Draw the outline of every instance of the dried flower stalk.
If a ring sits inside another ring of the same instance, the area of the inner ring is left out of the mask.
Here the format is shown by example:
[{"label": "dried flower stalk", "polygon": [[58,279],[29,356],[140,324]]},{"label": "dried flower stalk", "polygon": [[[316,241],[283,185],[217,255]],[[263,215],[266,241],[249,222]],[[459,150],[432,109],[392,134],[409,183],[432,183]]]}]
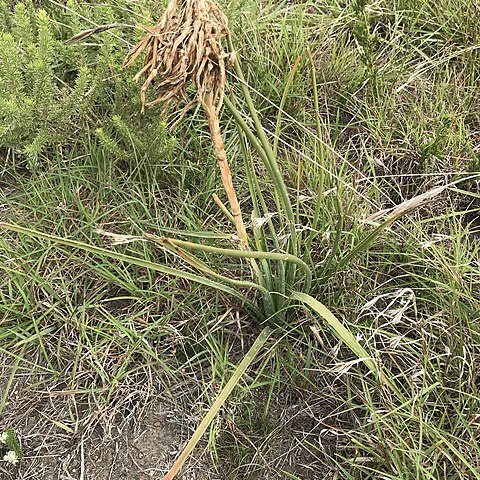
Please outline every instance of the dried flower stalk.
[{"label": "dried flower stalk", "polygon": [[[136,75],[135,79],[146,78],[140,90],[143,111],[146,106],[163,103],[165,112],[171,104],[187,101],[187,106],[183,110],[182,115],[197,102],[201,104],[207,116],[212,140],[221,174],[222,181],[228,197],[237,232],[244,248],[248,248],[248,240],[224,147],[218,116],[222,106],[226,80],[226,71],[231,57],[222,48],[222,40],[229,34],[226,16],[214,0],[170,0],[166,10],[158,24],[152,27],[143,27],[147,33],[142,39],[127,55],[123,66],[130,66],[141,54],[145,55],[144,65]],[[196,100],[188,102],[187,93],[187,87],[191,82],[196,88]],[[156,93],[156,99],[147,102],[145,93],[153,83]]]}]

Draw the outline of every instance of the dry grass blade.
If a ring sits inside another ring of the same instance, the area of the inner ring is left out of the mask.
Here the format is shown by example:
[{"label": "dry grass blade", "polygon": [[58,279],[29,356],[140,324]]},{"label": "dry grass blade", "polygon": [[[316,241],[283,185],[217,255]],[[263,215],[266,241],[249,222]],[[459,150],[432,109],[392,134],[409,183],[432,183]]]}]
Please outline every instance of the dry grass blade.
[{"label": "dry grass blade", "polygon": [[386,216],[387,219],[395,221],[403,215],[423,205],[437,197],[440,194],[446,190],[447,186],[444,185],[433,188],[422,194],[406,200],[393,208],[382,210],[371,215],[367,219],[367,221],[376,221]]},{"label": "dry grass blade", "polygon": [[93,35],[115,28],[125,27],[129,27],[129,25],[123,24],[105,24],[107,25],[102,25],[82,31],[68,39],[66,43],[78,43],[88,38]]},{"label": "dry grass blade", "polygon": [[[144,27],[146,34],[142,39],[126,56],[123,66],[130,66],[141,54],[145,55],[144,64],[135,77],[137,81],[142,76],[145,80],[140,90],[143,111],[145,106],[164,103],[164,113],[171,104],[187,100],[187,86],[191,83],[195,86],[197,93],[196,101],[201,104],[207,116],[212,140],[221,174],[222,181],[228,197],[237,232],[243,249],[248,249],[248,239],[225,151],[218,117],[223,101],[226,79],[226,72],[229,55],[223,49],[222,40],[229,34],[226,17],[214,0],[170,0],[166,10],[158,24],[152,27]],[[146,102],[147,91],[155,80],[156,99]],[[191,101],[182,111],[181,116],[195,103]]]}]

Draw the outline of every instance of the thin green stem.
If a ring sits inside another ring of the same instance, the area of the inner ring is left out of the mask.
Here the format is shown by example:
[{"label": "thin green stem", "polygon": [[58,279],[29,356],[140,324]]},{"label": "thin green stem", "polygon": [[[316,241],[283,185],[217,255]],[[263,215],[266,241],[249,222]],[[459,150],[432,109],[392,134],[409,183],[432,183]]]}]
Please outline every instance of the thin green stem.
[{"label": "thin green stem", "polygon": [[[315,65],[311,51],[309,47],[307,47],[307,54],[311,67],[311,73],[313,96],[315,115],[316,127],[318,140],[322,138],[322,128],[320,120],[320,112],[319,107],[317,81],[316,76]],[[322,162],[320,165],[319,178],[319,187],[317,192],[319,201],[323,198],[324,184],[325,167]],[[320,142],[315,142],[316,146]],[[317,158],[317,155],[314,156]]]},{"label": "thin green stem", "polygon": [[235,219],[223,202],[220,199],[217,194],[213,194],[212,197],[215,202],[222,212],[235,227]]},{"label": "thin green stem", "polygon": [[375,240],[380,234],[383,231],[389,227],[395,222],[396,218],[389,218],[378,226],[371,232],[364,237],[363,240],[342,258],[340,260],[335,267],[338,270],[342,270],[345,266],[349,264],[352,259],[361,252],[367,249]]},{"label": "thin green stem", "polygon": [[188,249],[224,255],[231,257],[252,258],[285,262],[290,262],[296,265],[304,272],[305,278],[305,288],[310,289],[312,278],[312,274],[309,267],[304,261],[293,255],[285,253],[267,252],[244,251],[232,249],[228,249],[204,245],[196,243],[164,237],[159,237],[147,233],[143,235],[145,239],[162,245],[169,244]]},{"label": "thin green stem", "polygon": [[301,56],[298,56],[291,70],[286,82],[278,110],[276,123],[275,132],[273,143],[273,153],[276,159],[278,152],[278,143],[280,136],[282,115],[284,106],[292,83],[296,72],[301,60]]}]

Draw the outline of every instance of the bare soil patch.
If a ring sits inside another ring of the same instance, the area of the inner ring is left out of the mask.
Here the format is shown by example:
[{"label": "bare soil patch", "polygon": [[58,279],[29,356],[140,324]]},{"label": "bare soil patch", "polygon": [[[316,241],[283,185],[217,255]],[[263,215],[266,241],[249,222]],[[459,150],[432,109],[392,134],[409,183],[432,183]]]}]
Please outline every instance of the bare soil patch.
[{"label": "bare soil patch", "polygon": [[[0,462],[0,479],[5,480],[24,480],[31,479],[54,480],[94,480],[144,480],[162,478],[175,459],[188,436],[189,429],[185,427],[186,415],[159,401],[149,397],[144,405],[139,405],[130,413],[122,412],[122,408],[109,408],[104,411],[89,398],[89,403],[79,403],[64,391],[53,388],[36,388],[21,379],[15,379],[9,394],[9,400],[0,421],[0,431],[13,427],[20,441],[25,458],[15,466]],[[199,461],[192,461],[179,478],[189,480],[219,479],[208,466]],[[2,376],[2,392],[6,385],[6,378]]]},{"label": "bare soil patch", "polygon": [[[162,479],[185,444],[200,419],[188,412],[188,405],[177,407],[160,398],[161,392],[125,391],[122,401],[116,401],[105,409],[94,395],[76,395],[66,389],[64,384],[47,381],[40,383],[39,378],[17,376],[12,383],[4,411],[0,418],[0,432],[8,428],[14,428],[21,443],[25,458],[15,466],[0,461],[0,480],[139,480]],[[252,432],[225,419],[220,419],[224,424],[225,445],[244,444],[250,449],[244,461],[252,463],[246,468],[232,465],[229,455],[239,461],[237,448],[220,447],[218,458],[214,461],[205,446],[197,448],[196,454],[178,476],[179,480],[228,480],[249,478],[273,480],[291,478],[285,472],[305,480],[332,478],[333,472],[319,453],[308,447],[309,442],[316,443],[319,435],[323,436],[323,443],[329,451],[334,445],[318,419],[322,416],[323,405],[305,407],[300,399],[291,400],[287,394],[278,398],[278,403],[272,409],[272,421],[276,424],[268,431]],[[4,369],[0,381],[1,392],[5,391],[9,375]],[[262,398],[254,400],[262,412]]]}]

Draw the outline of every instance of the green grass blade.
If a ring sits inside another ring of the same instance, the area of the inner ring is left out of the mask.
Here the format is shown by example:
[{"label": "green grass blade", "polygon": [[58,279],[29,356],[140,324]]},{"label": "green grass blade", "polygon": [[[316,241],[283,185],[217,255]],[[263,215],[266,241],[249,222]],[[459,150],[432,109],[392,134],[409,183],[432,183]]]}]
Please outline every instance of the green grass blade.
[{"label": "green grass blade", "polygon": [[335,234],[332,245],[331,250],[322,269],[322,275],[328,275],[329,269],[337,254],[339,249],[341,237],[344,227],[344,217],[342,207],[338,197],[336,201],[337,215],[337,224]]},{"label": "green grass blade", "polygon": [[280,136],[281,123],[283,110],[289,91],[302,57],[298,56],[291,70],[286,82],[278,110],[276,123],[275,132],[273,143],[273,153],[276,158],[278,151],[278,140]]},{"label": "green grass blade", "polygon": [[[322,138],[322,129],[320,119],[319,99],[317,83],[316,74],[316,69],[313,57],[311,51],[309,47],[307,47],[307,54],[311,67],[311,73],[312,89],[314,104],[314,109],[316,125],[317,136],[319,139]],[[322,163],[319,173],[319,187],[317,193],[319,201],[323,198],[324,186],[325,167]],[[319,148],[322,148],[321,144]]]},{"label": "green grass blade", "polygon": [[14,379],[18,368],[20,364],[23,360],[23,356],[26,348],[25,344],[22,349],[21,353],[16,359],[12,366],[12,370],[10,375],[5,385],[4,390],[0,399],[0,418],[5,408]]},{"label": "green grass blade", "polygon": [[339,261],[335,266],[335,269],[339,271],[349,264],[352,259],[362,252],[368,249],[371,244],[375,241],[382,232],[394,223],[394,219],[388,219],[383,223],[376,227],[373,231],[368,234],[349,252],[343,257]]},{"label": "green grass blade", "polygon": [[348,347],[368,368],[381,382],[389,387],[399,398],[403,398],[401,393],[393,381],[377,368],[377,364],[360,344],[356,338],[335,316],[327,307],[320,302],[309,295],[301,292],[294,292],[289,299],[300,301],[308,306],[322,317],[328,323],[335,333]]}]

